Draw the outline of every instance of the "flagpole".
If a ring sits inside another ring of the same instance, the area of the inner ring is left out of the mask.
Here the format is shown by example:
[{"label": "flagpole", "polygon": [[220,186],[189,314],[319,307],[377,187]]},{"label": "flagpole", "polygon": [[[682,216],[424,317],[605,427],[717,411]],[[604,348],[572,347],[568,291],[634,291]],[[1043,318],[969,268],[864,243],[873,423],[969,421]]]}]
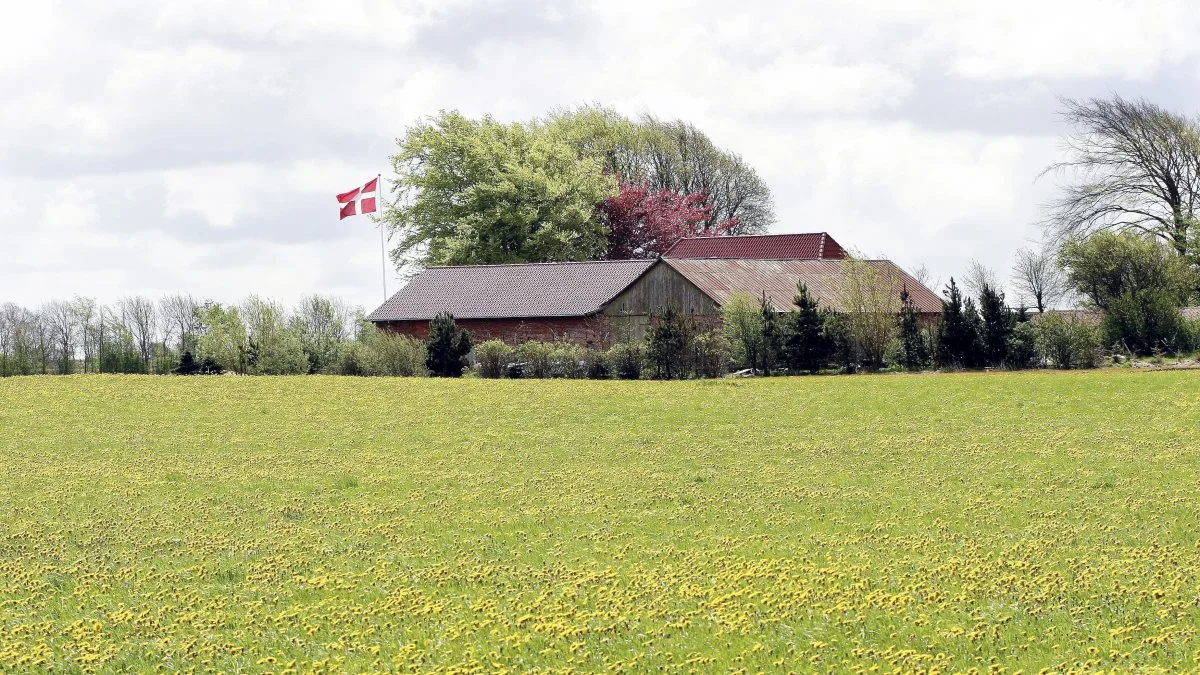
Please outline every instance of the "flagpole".
[{"label": "flagpole", "polygon": [[383,186],[381,174],[377,174],[377,184],[376,189],[378,221],[380,231],[381,249],[381,271],[383,290],[383,298],[385,303],[388,299],[386,279],[386,249],[384,229],[383,210],[383,206],[385,203],[383,199]]}]

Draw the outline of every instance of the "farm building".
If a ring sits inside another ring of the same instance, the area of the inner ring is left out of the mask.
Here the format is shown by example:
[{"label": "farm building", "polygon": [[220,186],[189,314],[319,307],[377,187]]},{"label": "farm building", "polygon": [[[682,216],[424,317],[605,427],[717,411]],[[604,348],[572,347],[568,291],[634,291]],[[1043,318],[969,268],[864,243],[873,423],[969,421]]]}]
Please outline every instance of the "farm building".
[{"label": "farm building", "polygon": [[[851,264],[841,246],[825,233],[805,234],[684,238],[659,259],[435,267],[422,271],[367,318],[379,327],[420,338],[427,337],[429,321],[441,311],[451,312],[459,325],[479,340],[500,339],[512,344],[532,340],[564,340],[603,347],[619,339],[641,338],[653,315],[670,308],[711,325],[719,324],[720,307],[737,292],[766,297],[779,312],[790,311],[797,284],[802,280],[823,306],[841,310],[839,299]],[[939,297],[888,260],[863,261],[899,290],[906,286],[921,314],[931,316],[942,312]]]}]

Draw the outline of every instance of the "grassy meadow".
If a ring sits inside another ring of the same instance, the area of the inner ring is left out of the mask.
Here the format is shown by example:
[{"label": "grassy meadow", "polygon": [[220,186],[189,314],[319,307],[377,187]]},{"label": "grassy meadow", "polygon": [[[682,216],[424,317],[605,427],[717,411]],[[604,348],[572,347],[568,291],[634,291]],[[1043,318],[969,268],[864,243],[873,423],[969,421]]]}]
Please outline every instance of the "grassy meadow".
[{"label": "grassy meadow", "polygon": [[886,671],[1196,669],[1200,653],[1200,372],[1103,372],[868,376],[667,382],[89,376],[0,379],[0,672],[169,670],[306,672],[386,670],[507,671]]}]

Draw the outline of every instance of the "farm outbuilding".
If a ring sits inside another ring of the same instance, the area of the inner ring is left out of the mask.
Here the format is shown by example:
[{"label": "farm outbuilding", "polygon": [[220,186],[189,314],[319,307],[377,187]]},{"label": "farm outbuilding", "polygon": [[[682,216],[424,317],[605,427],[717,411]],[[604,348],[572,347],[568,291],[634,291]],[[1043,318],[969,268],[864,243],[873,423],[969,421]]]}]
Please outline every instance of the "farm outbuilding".
[{"label": "farm outbuilding", "polygon": [[935,294],[888,260],[850,261],[841,246],[825,233],[691,238],[681,240],[660,259],[439,267],[424,270],[367,318],[379,327],[425,339],[430,319],[443,310],[454,315],[459,326],[471,332],[479,340],[500,339],[513,344],[530,340],[565,340],[593,346],[606,346],[619,339],[640,339],[653,316],[670,308],[708,325],[719,326],[721,306],[737,292],[766,297],[778,312],[790,311],[797,284],[802,280],[823,306],[841,311],[840,299],[851,264],[868,264],[882,282],[894,285],[896,294],[906,287],[919,311],[928,318],[941,312],[941,302]]}]

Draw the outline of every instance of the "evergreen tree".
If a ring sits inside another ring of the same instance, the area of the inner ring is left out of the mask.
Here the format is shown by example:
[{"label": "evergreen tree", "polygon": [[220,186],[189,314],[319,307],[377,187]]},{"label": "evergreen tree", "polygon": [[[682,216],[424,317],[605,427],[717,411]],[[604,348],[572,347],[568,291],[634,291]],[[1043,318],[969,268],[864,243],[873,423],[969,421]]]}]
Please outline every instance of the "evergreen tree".
[{"label": "evergreen tree", "polygon": [[782,346],[782,333],[779,323],[778,314],[764,292],[763,292],[760,304],[760,311],[762,318],[762,353],[763,375],[769,375],[772,368],[777,362]]},{"label": "evergreen tree", "polygon": [[997,367],[1004,365],[1008,356],[1008,339],[1016,322],[1014,313],[1004,305],[1004,292],[985,284],[981,290],[980,296],[981,324],[982,328],[980,334],[984,361],[987,366]]},{"label": "evergreen tree", "polygon": [[460,377],[467,366],[467,357],[472,347],[470,335],[465,331],[458,331],[453,315],[447,312],[441,312],[430,322],[426,361],[426,366],[434,377]]},{"label": "evergreen tree", "polygon": [[917,308],[905,286],[901,292],[901,308],[899,320],[901,352],[900,356],[901,364],[907,371],[918,371],[928,366],[930,359],[929,348],[921,327]]},{"label": "evergreen tree", "polygon": [[789,369],[798,372],[805,371],[815,375],[829,359],[833,348],[824,330],[825,318],[824,313],[819,307],[819,301],[812,296],[803,282],[798,282],[793,302],[797,309],[790,313],[784,325],[784,333],[782,343],[784,359]]},{"label": "evergreen tree", "polygon": [[648,359],[654,366],[656,379],[671,379],[684,375],[682,364],[686,355],[692,331],[689,323],[669,306],[660,316],[652,318],[651,324],[646,334]]},{"label": "evergreen tree", "polygon": [[977,367],[979,363],[979,328],[980,320],[974,302],[968,297],[964,303],[963,296],[952,277],[949,285],[943,293],[946,297],[942,300],[943,310],[942,320],[938,336],[938,361],[944,367]]}]

